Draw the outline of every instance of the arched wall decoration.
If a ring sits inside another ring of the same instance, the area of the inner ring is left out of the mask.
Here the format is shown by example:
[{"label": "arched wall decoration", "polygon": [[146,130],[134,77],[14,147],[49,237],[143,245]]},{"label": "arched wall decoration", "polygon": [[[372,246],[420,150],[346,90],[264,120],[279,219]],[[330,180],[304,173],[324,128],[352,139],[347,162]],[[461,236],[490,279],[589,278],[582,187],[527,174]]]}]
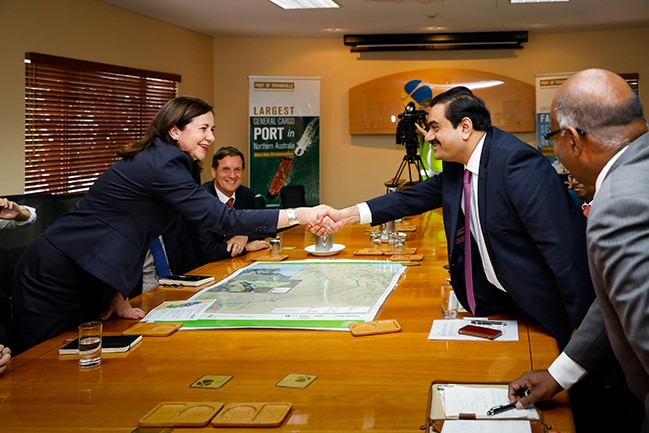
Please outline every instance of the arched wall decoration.
[{"label": "arched wall decoration", "polygon": [[351,135],[370,134],[394,134],[398,120],[397,115],[403,111],[408,102],[414,101],[416,105],[425,97],[430,94],[429,89],[436,95],[456,86],[462,85],[468,87],[478,96],[483,99],[490,111],[493,125],[509,132],[533,132],[536,126],[535,109],[535,89],[533,85],[505,76],[480,71],[457,69],[426,69],[399,73],[386,76],[363,83],[349,90],[349,126]]}]

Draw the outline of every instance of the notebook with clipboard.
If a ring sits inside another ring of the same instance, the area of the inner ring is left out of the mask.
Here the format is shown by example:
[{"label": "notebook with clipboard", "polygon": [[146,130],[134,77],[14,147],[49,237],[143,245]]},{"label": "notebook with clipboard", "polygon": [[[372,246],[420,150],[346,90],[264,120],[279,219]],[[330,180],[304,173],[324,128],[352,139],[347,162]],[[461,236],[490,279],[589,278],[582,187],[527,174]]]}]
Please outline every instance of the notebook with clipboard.
[{"label": "notebook with clipboard", "polygon": [[429,400],[427,410],[426,423],[421,429],[431,433],[448,433],[461,432],[465,433],[482,432],[495,428],[499,433],[547,433],[547,427],[543,422],[542,412],[535,407],[523,410],[514,409],[503,411],[494,415],[488,415],[489,411],[495,408],[509,403],[507,395],[508,385],[500,383],[464,383],[448,381],[432,381],[429,391]]}]

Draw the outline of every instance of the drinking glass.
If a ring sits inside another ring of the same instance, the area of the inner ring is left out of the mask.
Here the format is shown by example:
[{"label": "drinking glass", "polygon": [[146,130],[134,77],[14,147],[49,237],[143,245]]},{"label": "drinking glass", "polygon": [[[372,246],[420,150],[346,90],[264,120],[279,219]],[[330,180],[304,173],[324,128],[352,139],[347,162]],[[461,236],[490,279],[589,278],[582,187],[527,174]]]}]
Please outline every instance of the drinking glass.
[{"label": "drinking glass", "polygon": [[102,322],[98,321],[82,323],[78,328],[79,356],[79,363],[80,367],[89,367],[99,365],[102,359],[102,331],[103,327]]}]

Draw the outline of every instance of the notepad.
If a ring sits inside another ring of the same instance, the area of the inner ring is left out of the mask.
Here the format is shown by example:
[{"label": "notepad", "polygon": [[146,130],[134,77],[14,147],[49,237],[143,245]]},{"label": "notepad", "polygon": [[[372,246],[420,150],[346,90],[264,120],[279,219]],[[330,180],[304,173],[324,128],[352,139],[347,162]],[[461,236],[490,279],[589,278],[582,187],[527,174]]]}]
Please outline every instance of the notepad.
[{"label": "notepad", "polygon": [[[142,335],[120,335],[116,336],[102,336],[102,354],[109,353],[122,353],[128,351],[142,340]],[[59,349],[59,355],[78,355],[78,338],[75,339]]]}]

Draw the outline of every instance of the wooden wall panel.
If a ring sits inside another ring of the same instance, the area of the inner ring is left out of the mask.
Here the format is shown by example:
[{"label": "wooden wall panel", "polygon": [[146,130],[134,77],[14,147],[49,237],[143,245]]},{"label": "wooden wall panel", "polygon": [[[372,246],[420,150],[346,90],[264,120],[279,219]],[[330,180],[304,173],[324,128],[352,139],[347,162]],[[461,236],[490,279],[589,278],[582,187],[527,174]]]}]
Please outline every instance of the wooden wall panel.
[{"label": "wooden wall panel", "polygon": [[357,85],[349,90],[349,126],[350,134],[394,134],[398,119],[392,121],[410,101],[419,102],[404,90],[405,86],[412,81],[421,81],[420,86],[429,86],[436,95],[456,86],[463,85],[470,88],[473,92],[484,100],[491,113],[493,125],[509,132],[533,132],[535,128],[535,91],[534,86],[512,78],[487,72],[459,69],[427,69],[406,72],[385,76]]}]

